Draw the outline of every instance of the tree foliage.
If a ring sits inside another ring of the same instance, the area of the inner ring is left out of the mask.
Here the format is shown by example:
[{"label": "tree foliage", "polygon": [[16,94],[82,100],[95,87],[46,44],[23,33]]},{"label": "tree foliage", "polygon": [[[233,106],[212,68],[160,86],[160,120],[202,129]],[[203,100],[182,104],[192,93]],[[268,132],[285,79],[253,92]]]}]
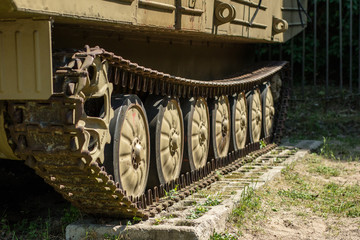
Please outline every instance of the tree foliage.
[{"label": "tree foliage", "polygon": [[[359,8],[360,0],[353,0],[353,15],[352,52],[350,53],[350,0],[342,0],[342,7],[339,11],[339,0],[329,0],[329,80],[331,85],[339,85],[340,73],[340,10],[342,15],[341,21],[342,23],[342,46],[343,72],[344,86],[349,84],[350,67],[349,69],[350,54],[352,55],[353,86],[358,79],[359,59]],[[316,25],[317,37],[316,42],[317,50],[316,54],[317,56],[316,61],[317,67],[316,71],[317,79],[317,84],[324,84],[325,80],[326,64],[326,0],[317,0],[317,8]],[[306,84],[313,84],[314,62],[314,0],[308,0],[308,12],[311,18],[305,30],[305,76]],[[294,37],[293,59],[294,67],[294,83],[300,83],[302,74],[302,57],[303,43],[302,32]],[[267,44],[262,44],[258,51],[258,57],[261,61],[270,58],[277,61],[280,57],[280,50],[281,48],[279,44],[273,44],[270,46]],[[282,44],[282,59],[291,61],[291,42],[290,40]]]}]

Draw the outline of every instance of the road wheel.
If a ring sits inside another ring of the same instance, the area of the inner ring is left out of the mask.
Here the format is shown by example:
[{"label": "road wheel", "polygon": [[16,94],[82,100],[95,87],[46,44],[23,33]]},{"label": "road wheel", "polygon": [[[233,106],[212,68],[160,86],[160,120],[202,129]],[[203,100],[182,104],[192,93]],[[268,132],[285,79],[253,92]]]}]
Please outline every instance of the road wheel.
[{"label": "road wheel", "polygon": [[223,96],[214,99],[211,105],[211,134],[213,153],[215,158],[227,156],[229,148],[230,142],[230,108],[229,101],[227,96]]},{"label": "road wheel", "polygon": [[230,102],[231,110],[232,136],[231,134],[232,138],[233,149],[236,151],[241,149],[245,147],[247,138],[248,119],[247,108],[245,93],[242,93],[238,94],[234,97],[232,97]]},{"label": "road wheel", "polygon": [[270,136],[272,134],[274,127],[274,119],[275,113],[274,102],[272,93],[271,89],[269,85],[265,85],[263,89],[261,94],[262,102],[263,123],[263,136],[266,137]]},{"label": "road wheel", "polygon": [[210,142],[210,126],[209,111],[207,103],[205,98],[200,97],[198,98],[191,98],[189,102],[187,99],[183,106],[184,119],[185,125],[184,123],[186,137],[185,140],[184,161],[183,163],[182,172],[186,172],[196,170],[201,168],[205,166],[207,161]]},{"label": "road wheel", "polygon": [[260,92],[258,89],[254,89],[248,93],[247,99],[248,109],[248,113],[249,121],[248,119],[249,133],[249,138],[251,143],[254,143],[259,141],[261,136],[262,118],[262,110],[261,103]]},{"label": "road wheel", "polygon": [[[144,193],[147,183],[149,171],[150,159],[150,142],[148,122],[145,110],[140,99],[134,95],[120,95],[122,96],[112,98],[112,105],[115,110],[114,115],[115,115],[110,124],[110,130],[112,138],[111,144],[106,148],[106,163],[105,165],[107,170],[113,172],[115,181],[119,183],[122,190],[125,190],[128,196],[138,197]],[[109,159],[112,159],[112,164],[110,163]]]},{"label": "road wheel", "polygon": [[148,113],[151,141],[151,158],[155,160],[155,161],[151,163],[150,170],[149,186],[155,186],[167,183],[179,177],[183,158],[184,140],[184,126],[182,113],[178,99],[166,97],[150,96],[146,101],[145,105]]}]

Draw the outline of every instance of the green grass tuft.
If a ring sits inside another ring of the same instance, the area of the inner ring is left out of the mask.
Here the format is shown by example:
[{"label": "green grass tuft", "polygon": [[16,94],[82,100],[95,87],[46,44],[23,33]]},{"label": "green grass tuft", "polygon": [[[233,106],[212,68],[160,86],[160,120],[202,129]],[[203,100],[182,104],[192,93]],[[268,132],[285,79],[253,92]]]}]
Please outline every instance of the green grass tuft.
[{"label": "green grass tuft", "polygon": [[211,235],[210,240],[236,240],[239,239],[235,236],[231,234],[227,233],[220,233],[214,232],[212,236]]},{"label": "green grass tuft", "polygon": [[309,172],[312,173],[317,173],[323,175],[327,177],[334,176],[332,177],[336,177],[340,175],[340,171],[339,170],[334,168],[321,165],[314,168],[311,168]]}]

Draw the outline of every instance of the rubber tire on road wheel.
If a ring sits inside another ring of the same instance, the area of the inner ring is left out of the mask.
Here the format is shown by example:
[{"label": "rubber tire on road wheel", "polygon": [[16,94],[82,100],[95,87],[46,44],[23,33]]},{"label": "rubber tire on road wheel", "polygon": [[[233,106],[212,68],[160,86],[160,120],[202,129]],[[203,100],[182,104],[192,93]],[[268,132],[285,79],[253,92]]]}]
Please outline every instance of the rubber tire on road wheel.
[{"label": "rubber tire on road wheel", "polygon": [[222,96],[214,99],[209,103],[210,112],[211,114],[210,118],[211,128],[211,143],[210,143],[212,150],[210,150],[211,157],[215,158],[224,157],[228,155],[229,148],[230,144],[231,126],[230,115],[230,108],[229,101],[227,96]]},{"label": "rubber tire on road wheel", "polygon": [[197,170],[205,166],[207,161],[210,144],[210,124],[209,111],[206,99],[201,97],[197,98],[191,98],[190,100],[184,99],[184,102],[182,102],[182,109],[184,116],[185,141],[184,146],[184,156],[182,169],[182,173],[184,173],[192,171]]},{"label": "rubber tire on road wheel", "polygon": [[151,159],[153,160],[150,165],[150,173],[148,186],[151,187],[167,183],[179,177],[182,164],[184,144],[184,126],[182,113],[178,99],[174,98],[155,96],[149,96],[145,101],[149,122],[151,145]]},{"label": "rubber tire on road wheel", "polygon": [[261,136],[262,126],[262,111],[260,93],[259,89],[254,89],[247,93],[248,116],[249,141],[252,143],[259,142]]},{"label": "rubber tire on road wheel", "polygon": [[109,126],[112,139],[111,144],[106,145],[105,154],[105,160],[104,164],[107,170],[114,175],[114,181],[120,183],[120,189],[125,190],[128,196],[138,197],[144,193],[147,183],[149,173],[150,159],[150,142],[148,122],[145,110],[141,101],[136,95],[120,95],[112,98],[112,106],[115,110],[114,117],[111,121]]},{"label": "rubber tire on road wheel", "polygon": [[244,92],[242,92],[230,98],[231,118],[231,126],[232,124],[231,132],[231,140],[232,138],[231,145],[231,150],[235,150],[236,151],[241,149],[244,148],[247,142],[248,132],[248,114],[246,97]]}]

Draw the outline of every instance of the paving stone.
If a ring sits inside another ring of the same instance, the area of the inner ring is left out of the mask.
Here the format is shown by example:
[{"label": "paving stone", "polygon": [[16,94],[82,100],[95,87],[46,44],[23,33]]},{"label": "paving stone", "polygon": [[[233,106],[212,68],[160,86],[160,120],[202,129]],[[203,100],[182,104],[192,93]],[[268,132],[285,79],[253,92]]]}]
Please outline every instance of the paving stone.
[{"label": "paving stone", "polygon": [[[104,239],[105,236],[115,236],[121,239],[145,239],[149,240],[154,239],[158,239],[162,240],[169,239],[194,239],[205,240],[209,239],[213,232],[222,232],[225,228],[226,221],[234,208],[238,204],[247,188],[250,187],[257,189],[278,176],[287,165],[302,158],[312,150],[319,148],[323,142],[318,141],[304,140],[295,145],[297,149],[295,154],[288,154],[294,149],[294,146],[287,146],[276,155],[271,154],[272,151],[254,161],[259,161],[264,163],[260,166],[255,166],[250,163],[245,166],[246,170],[242,167],[228,175],[230,177],[223,177],[218,181],[206,188],[203,192],[208,192],[215,196],[218,194],[222,196],[222,203],[216,206],[209,207],[207,212],[197,219],[188,219],[196,205],[203,204],[207,197],[200,194],[190,196],[168,208],[166,212],[164,211],[146,221],[131,225],[121,224],[117,221],[104,224],[96,224],[94,220],[88,219],[71,224],[66,227],[66,240],[84,239],[87,235],[93,239]],[[281,158],[282,162],[272,166],[275,160]],[[246,178],[253,173],[253,179]],[[261,173],[258,172],[261,168]]]}]

